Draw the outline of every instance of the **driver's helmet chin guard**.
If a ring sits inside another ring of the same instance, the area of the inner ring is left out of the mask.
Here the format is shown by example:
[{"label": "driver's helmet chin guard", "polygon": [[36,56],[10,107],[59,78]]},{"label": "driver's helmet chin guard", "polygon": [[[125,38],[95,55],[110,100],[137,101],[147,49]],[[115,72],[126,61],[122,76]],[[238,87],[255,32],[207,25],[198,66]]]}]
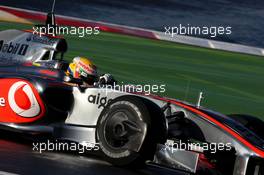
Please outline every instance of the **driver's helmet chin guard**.
[{"label": "driver's helmet chin guard", "polygon": [[81,79],[86,83],[90,85],[93,85],[97,80],[98,75],[97,74],[97,70],[96,66],[92,63],[92,61],[87,58],[83,57],[75,57],[73,60],[73,62],[69,64],[69,66],[67,70],[67,74],[71,77],[77,79]]}]

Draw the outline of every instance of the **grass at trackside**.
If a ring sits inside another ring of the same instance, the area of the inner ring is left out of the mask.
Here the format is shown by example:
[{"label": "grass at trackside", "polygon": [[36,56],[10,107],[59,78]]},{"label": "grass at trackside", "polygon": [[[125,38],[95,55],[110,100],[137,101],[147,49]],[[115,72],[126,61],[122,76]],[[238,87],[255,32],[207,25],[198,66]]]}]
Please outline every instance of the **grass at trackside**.
[{"label": "grass at trackside", "polygon": [[[203,106],[225,113],[245,113],[264,117],[264,57],[246,55],[206,49],[167,42],[151,40],[128,36],[106,33],[101,33],[96,36],[87,36],[83,38],[79,38],[75,36],[68,36],[64,37],[68,40],[69,49],[66,55],[67,59],[71,59],[75,56],[84,56],[91,57],[100,69],[104,72],[108,72],[113,74],[119,82],[139,84],[166,84],[166,93],[159,95],[167,96],[195,103],[201,89],[205,94],[205,98]],[[0,30],[15,28],[29,28],[31,27],[19,24],[3,23],[0,22]]]}]

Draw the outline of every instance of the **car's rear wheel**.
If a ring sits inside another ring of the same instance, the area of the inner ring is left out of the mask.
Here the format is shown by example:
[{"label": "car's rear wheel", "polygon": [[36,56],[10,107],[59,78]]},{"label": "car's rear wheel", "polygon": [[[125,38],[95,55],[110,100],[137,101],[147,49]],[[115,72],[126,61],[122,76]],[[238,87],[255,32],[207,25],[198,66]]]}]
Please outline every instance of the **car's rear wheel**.
[{"label": "car's rear wheel", "polygon": [[100,145],[101,150],[105,155],[108,161],[115,165],[121,166],[130,165],[128,164],[138,165],[142,164],[145,160],[152,159],[156,150],[157,143],[161,143],[165,141],[166,128],[164,115],[160,108],[155,104],[149,100],[134,96],[123,96],[115,99],[104,109],[99,118],[97,128],[97,138]]}]

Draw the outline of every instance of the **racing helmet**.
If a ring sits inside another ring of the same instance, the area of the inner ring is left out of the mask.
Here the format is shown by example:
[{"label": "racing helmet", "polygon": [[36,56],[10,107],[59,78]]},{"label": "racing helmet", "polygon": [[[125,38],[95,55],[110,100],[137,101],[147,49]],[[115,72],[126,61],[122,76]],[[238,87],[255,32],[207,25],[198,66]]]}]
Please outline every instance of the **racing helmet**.
[{"label": "racing helmet", "polygon": [[81,79],[86,83],[90,85],[93,85],[97,80],[98,75],[97,74],[97,70],[96,66],[92,63],[92,61],[87,58],[83,57],[75,57],[73,60],[73,62],[69,64],[69,66],[67,70],[67,74],[71,77],[77,79]]}]

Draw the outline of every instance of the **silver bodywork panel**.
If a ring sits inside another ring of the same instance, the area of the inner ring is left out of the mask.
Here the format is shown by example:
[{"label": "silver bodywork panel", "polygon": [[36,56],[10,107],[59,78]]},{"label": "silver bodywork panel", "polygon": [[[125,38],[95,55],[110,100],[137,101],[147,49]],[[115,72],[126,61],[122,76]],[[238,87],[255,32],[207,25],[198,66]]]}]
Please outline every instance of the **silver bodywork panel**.
[{"label": "silver bodywork panel", "polygon": [[156,153],[153,162],[162,165],[172,167],[176,169],[181,169],[194,173],[196,172],[197,165],[198,163],[199,153],[192,152],[183,150],[176,150],[172,151],[169,149],[164,145],[158,144]]},{"label": "silver bodywork panel", "polygon": [[40,36],[29,31],[15,30],[6,30],[0,32],[0,60],[1,64],[17,63],[21,63],[29,61],[32,62],[36,62],[49,61],[59,59],[58,53],[63,53],[67,51],[67,45],[66,41],[62,38],[57,38],[49,36]]}]

